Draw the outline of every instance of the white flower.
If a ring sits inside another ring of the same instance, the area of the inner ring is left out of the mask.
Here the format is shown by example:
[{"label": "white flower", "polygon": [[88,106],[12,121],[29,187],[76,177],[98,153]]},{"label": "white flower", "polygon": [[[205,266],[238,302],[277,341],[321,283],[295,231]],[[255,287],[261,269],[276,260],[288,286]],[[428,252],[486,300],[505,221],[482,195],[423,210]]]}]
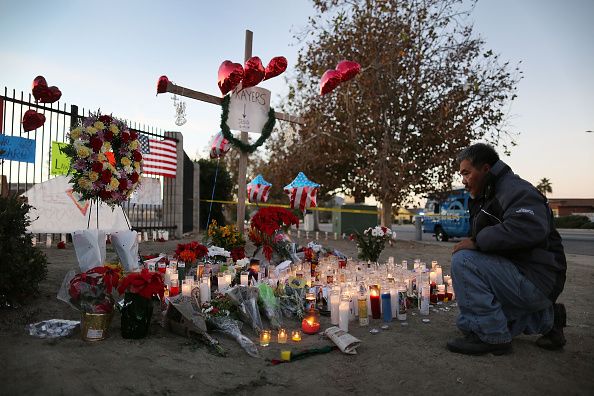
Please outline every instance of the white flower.
[{"label": "white flower", "polygon": [[322,247],[322,245],[314,243],[313,241],[308,243],[307,247],[312,249],[313,251],[317,253],[321,251]]},{"label": "white flower", "polygon": [[250,263],[250,259],[246,257],[246,258],[241,259],[236,261],[236,267],[241,268],[245,268]]},{"label": "white flower", "polygon": [[222,248],[216,246],[212,246],[208,248],[208,256],[210,257],[215,256],[219,256],[230,257],[230,252],[229,252]]},{"label": "white flower", "polygon": [[371,230],[371,235],[375,237],[380,236],[382,235],[380,234],[381,230],[378,231],[377,227]]}]

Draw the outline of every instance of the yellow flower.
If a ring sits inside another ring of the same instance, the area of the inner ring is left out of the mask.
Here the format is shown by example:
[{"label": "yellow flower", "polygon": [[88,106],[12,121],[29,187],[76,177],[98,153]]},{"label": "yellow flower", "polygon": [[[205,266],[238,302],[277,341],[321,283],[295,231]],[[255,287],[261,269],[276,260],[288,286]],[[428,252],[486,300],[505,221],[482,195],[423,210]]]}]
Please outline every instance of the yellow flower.
[{"label": "yellow flower", "polygon": [[136,149],[139,147],[139,143],[138,140],[133,140],[130,144],[129,146],[131,150],[135,150]]},{"label": "yellow flower", "polygon": [[70,138],[74,140],[78,139],[79,138],[82,131],[81,127],[77,127],[71,131],[70,134]]},{"label": "yellow flower", "polygon": [[112,147],[110,142],[106,142],[108,141],[104,142],[102,147],[101,150],[102,152],[106,152],[110,151]]},{"label": "yellow flower", "polygon": [[99,179],[98,178],[99,176],[97,172],[92,171],[88,173],[88,177],[91,182],[94,182]]},{"label": "yellow flower", "polygon": [[81,158],[85,158],[89,156],[91,153],[90,149],[84,146],[79,146],[76,151],[78,156]]},{"label": "yellow flower", "polygon": [[86,132],[90,135],[93,135],[97,133],[97,129],[91,126],[90,126],[86,128]]},{"label": "yellow flower", "polygon": [[126,166],[130,166],[131,164],[131,160],[127,157],[122,157],[121,160],[122,166],[123,164],[126,168]]},{"label": "yellow flower", "polygon": [[82,188],[86,190],[90,190],[92,187],[92,183],[89,179],[85,177],[82,177],[78,179],[78,185]]},{"label": "yellow flower", "polygon": [[116,178],[112,177],[109,184],[114,190],[118,188],[119,184],[119,182]]},{"label": "yellow flower", "polygon": [[98,121],[96,121],[93,125],[96,129],[101,130],[103,130],[105,127],[103,123],[104,122]]},{"label": "yellow flower", "polygon": [[137,172],[140,168],[140,162],[135,161],[133,167],[134,165],[134,168]]},{"label": "yellow flower", "polygon": [[110,131],[115,135],[117,135],[119,133],[119,129],[116,124],[111,124],[109,128]]},{"label": "yellow flower", "polygon": [[104,162],[108,161],[106,156],[102,153],[98,153],[97,156],[98,161],[103,162]]}]

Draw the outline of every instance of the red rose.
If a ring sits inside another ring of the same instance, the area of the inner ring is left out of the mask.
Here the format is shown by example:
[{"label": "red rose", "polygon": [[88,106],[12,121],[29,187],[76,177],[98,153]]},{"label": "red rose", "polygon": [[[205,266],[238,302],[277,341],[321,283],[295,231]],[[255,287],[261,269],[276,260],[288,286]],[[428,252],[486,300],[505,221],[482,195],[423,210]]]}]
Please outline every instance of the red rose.
[{"label": "red rose", "polygon": [[99,162],[94,162],[92,165],[92,170],[97,173],[101,173],[103,170],[103,164]]},{"label": "red rose", "polygon": [[142,159],[142,153],[139,151],[138,150],[134,150],[132,153],[133,159],[135,161],[141,161]]},{"label": "red rose", "polygon": [[108,131],[105,132],[104,135],[105,140],[110,141],[112,140],[114,136],[113,132],[108,130]]},{"label": "red rose", "polygon": [[101,181],[106,184],[108,184],[111,180],[112,174],[110,170],[103,170],[101,173]]},{"label": "red rose", "polygon": [[130,133],[126,132],[122,132],[120,136],[121,136],[121,138],[122,142],[127,143],[130,139]]},{"label": "red rose", "polygon": [[94,152],[99,152],[102,146],[103,146],[103,142],[100,138],[96,137],[92,137],[90,140],[90,144]]},{"label": "red rose", "polygon": [[130,178],[132,182],[133,183],[134,183],[138,182],[139,178],[139,174],[137,172],[133,172]]},{"label": "red rose", "polygon": [[99,195],[102,200],[108,200],[112,198],[112,193],[108,191],[104,190],[103,190],[99,192]]},{"label": "red rose", "polygon": [[119,190],[122,191],[126,191],[124,190],[128,189],[128,180],[126,179],[119,179]]},{"label": "red rose", "polygon": [[106,125],[106,126],[110,124],[112,121],[113,120],[112,117],[105,115],[103,115],[99,117],[99,121],[100,121]]},{"label": "red rose", "polygon": [[130,130],[130,136],[131,140],[134,140],[138,138],[138,133],[136,131],[132,130],[131,132]]}]

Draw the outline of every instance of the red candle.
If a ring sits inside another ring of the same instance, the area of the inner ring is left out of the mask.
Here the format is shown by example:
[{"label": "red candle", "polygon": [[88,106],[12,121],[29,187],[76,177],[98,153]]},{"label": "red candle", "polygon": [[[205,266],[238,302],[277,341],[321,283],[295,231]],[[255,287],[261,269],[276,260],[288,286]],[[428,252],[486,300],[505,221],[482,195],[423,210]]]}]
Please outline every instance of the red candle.
[{"label": "red candle", "polygon": [[179,286],[173,286],[173,284],[170,288],[170,296],[173,297],[179,294]]},{"label": "red candle", "polygon": [[305,316],[302,322],[302,329],[304,333],[309,334],[316,334],[319,332],[320,328],[320,324],[318,319],[315,314],[310,313]]},{"label": "red candle", "polygon": [[380,319],[381,314],[380,297],[379,291],[377,286],[371,286],[370,289],[370,302],[372,314],[372,318],[375,319]]}]

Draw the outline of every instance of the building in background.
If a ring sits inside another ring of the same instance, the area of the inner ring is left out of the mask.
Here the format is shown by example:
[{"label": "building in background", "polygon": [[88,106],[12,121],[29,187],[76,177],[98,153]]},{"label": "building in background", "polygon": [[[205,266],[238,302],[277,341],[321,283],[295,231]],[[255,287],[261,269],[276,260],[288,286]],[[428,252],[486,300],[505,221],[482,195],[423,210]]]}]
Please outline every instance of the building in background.
[{"label": "building in background", "polygon": [[571,199],[549,198],[549,204],[553,212],[556,217],[562,216],[575,215],[582,215],[587,216],[590,218],[594,218],[594,198],[590,199],[585,199],[579,198]]}]

